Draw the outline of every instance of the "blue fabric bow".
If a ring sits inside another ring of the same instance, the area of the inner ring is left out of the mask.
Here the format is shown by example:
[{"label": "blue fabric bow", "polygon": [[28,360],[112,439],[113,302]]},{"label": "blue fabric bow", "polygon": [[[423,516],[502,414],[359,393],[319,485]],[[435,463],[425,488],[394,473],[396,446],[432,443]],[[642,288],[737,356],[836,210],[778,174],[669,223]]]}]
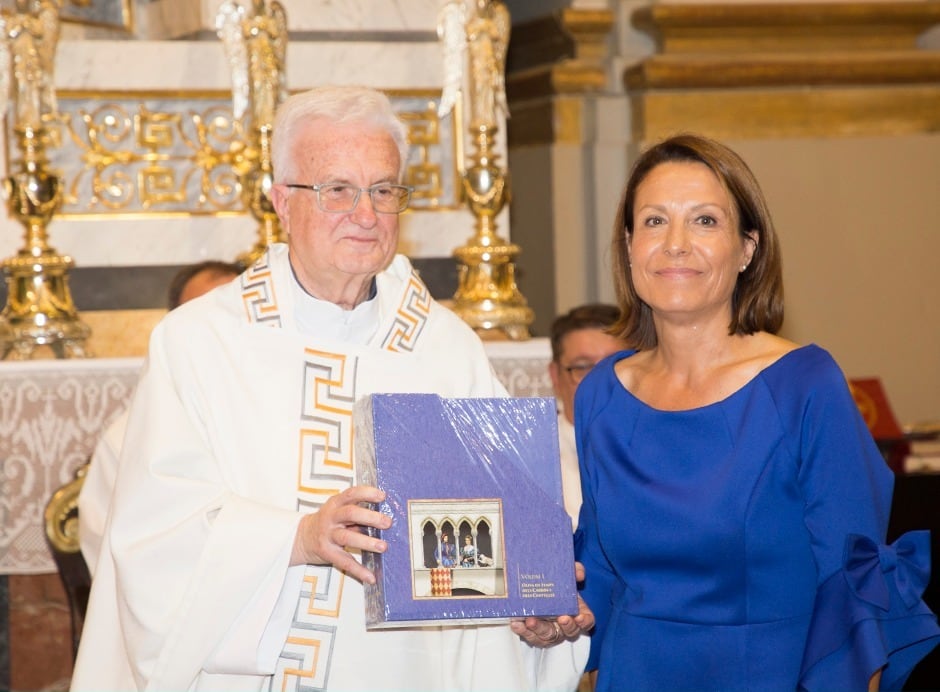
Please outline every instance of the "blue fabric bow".
[{"label": "blue fabric bow", "polygon": [[849,534],[846,540],[844,556],[844,568],[849,587],[857,597],[885,611],[890,610],[890,590],[893,583],[905,605],[910,609],[918,602],[929,581],[930,573],[930,534],[928,530],[907,532],[889,546],[877,543],[869,537],[857,534]]}]

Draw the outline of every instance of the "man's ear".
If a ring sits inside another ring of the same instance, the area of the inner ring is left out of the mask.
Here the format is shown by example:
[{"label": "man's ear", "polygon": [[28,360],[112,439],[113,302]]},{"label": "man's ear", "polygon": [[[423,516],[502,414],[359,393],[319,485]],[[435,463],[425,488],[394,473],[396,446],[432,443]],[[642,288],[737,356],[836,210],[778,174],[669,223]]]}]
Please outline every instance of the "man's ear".
[{"label": "man's ear", "polygon": [[289,229],[289,212],[288,197],[291,190],[284,185],[280,184],[276,184],[271,186],[267,194],[276,213],[285,231]]}]

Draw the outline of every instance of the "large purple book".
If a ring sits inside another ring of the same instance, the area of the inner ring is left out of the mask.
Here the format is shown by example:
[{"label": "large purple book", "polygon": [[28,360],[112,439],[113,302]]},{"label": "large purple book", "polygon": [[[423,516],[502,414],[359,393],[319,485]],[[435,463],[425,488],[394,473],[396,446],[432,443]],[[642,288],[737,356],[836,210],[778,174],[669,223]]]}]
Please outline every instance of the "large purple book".
[{"label": "large purple book", "polygon": [[376,574],[377,584],[365,586],[367,626],[371,628],[493,621],[533,615],[546,617],[578,613],[571,522],[563,507],[555,404],[552,398],[445,398],[428,394],[372,394],[356,404],[356,461],[358,482],[384,489],[387,499],[376,508],[394,519],[390,529],[376,533],[390,544],[385,554],[363,553],[363,563]]}]

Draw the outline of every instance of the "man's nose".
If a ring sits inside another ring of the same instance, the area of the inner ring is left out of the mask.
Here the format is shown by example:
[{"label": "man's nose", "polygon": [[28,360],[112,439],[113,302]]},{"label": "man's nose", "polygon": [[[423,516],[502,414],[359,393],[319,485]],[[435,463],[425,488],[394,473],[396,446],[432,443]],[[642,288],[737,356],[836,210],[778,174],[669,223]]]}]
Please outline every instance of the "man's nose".
[{"label": "man's nose", "polygon": [[377,214],[370,194],[368,190],[361,190],[357,202],[350,215],[359,225],[368,226],[374,225],[377,220]]}]

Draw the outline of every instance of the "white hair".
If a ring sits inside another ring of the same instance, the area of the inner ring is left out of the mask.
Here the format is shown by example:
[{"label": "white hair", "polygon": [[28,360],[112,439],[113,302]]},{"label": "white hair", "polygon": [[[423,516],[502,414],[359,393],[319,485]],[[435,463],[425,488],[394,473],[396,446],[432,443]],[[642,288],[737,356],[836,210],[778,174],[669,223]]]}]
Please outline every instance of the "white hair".
[{"label": "white hair", "polygon": [[388,98],[384,93],[371,88],[355,86],[323,86],[293,95],[284,101],[277,110],[273,123],[271,154],[275,182],[283,182],[291,176],[295,165],[292,150],[297,129],[306,125],[312,120],[323,119],[333,124],[360,123],[377,127],[386,131],[391,137],[400,152],[400,175],[404,173],[408,153],[407,128],[394,111]]}]

